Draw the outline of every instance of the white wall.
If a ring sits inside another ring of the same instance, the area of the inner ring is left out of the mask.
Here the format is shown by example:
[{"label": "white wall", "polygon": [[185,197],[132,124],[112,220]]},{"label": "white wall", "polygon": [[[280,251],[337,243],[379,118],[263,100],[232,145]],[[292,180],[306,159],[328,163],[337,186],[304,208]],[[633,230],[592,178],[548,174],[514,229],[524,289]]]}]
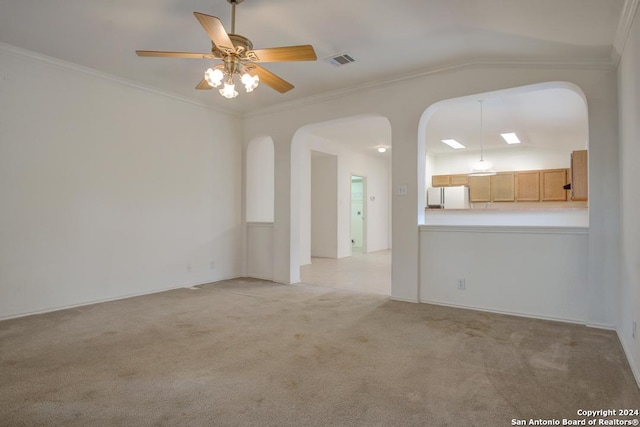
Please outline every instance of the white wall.
[{"label": "white wall", "polygon": [[[546,148],[538,148],[523,146],[516,146],[498,150],[484,150],[484,159],[491,162],[495,171],[513,171],[570,168],[571,151]],[[427,154],[431,159],[431,168],[427,168],[427,176],[433,175],[469,173],[479,158],[479,153],[466,152],[464,153],[453,153]],[[585,143],[584,149],[588,149]]]},{"label": "white wall", "polygon": [[249,222],[247,225],[247,243],[246,258],[247,269],[246,273],[247,277],[257,278],[265,280],[273,280],[273,222]]},{"label": "white wall", "polygon": [[620,168],[619,173],[621,217],[620,270],[620,290],[617,304],[618,318],[618,333],[638,382],[640,383],[640,337],[632,337],[633,322],[640,322],[640,193],[637,188],[640,181],[640,171],[638,167],[640,156],[640,76],[639,72],[640,62],[640,20],[637,13],[618,68],[618,94],[620,125]]},{"label": "white wall", "polygon": [[[455,306],[588,324],[587,241],[588,228],[540,227],[422,226],[420,236],[421,276],[420,285],[420,301]],[[465,280],[466,290],[459,290],[457,284],[458,279]]]},{"label": "white wall", "polygon": [[[305,137],[305,146],[301,152],[298,163],[304,165],[311,150],[334,155],[338,157],[338,253],[337,258],[351,256],[351,241],[350,232],[351,214],[350,210],[351,188],[351,175],[367,177],[367,193],[368,197],[374,196],[374,200],[367,199],[367,251],[372,252],[389,248],[389,171],[387,157],[377,157],[363,155],[352,151],[342,143],[319,137],[308,133]],[[310,211],[306,199],[302,199],[300,218],[301,222],[300,233],[300,260],[306,259],[306,253],[308,245],[309,234],[306,224],[308,220]],[[303,189],[307,188],[307,173],[301,173],[300,185]],[[309,169],[303,166],[303,171]]]},{"label": "white wall", "polygon": [[311,156],[311,185],[310,189],[311,203],[310,213],[311,233],[311,257],[334,258],[338,257],[338,170],[338,156],[312,151]]},{"label": "white wall", "polygon": [[[583,91],[589,108],[590,192],[589,210],[588,317],[590,324],[614,325],[617,296],[618,254],[618,176],[611,171],[618,171],[616,71],[612,69],[597,68],[580,70],[572,66],[534,67],[483,64],[461,67],[376,86],[327,95],[300,103],[279,106],[250,114],[245,121],[245,137],[249,140],[255,135],[270,134],[276,145],[276,171],[282,171],[276,178],[276,204],[274,238],[275,252],[282,256],[274,261],[274,277],[285,282],[295,281],[300,240],[298,231],[300,216],[299,176],[303,166],[297,161],[298,147],[291,145],[296,131],[309,124],[364,114],[374,114],[388,118],[391,124],[393,153],[392,160],[392,298],[418,302],[418,236],[418,224],[424,208],[418,188],[424,185],[425,149],[418,146],[418,134],[421,115],[429,106],[442,100],[545,82],[566,81],[576,85]],[[397,194],[400,186],[408,186],[408,195]]]},{"label": "white wall", "polygon": [[212,281],[239,275],[241,266],[241,229],[240,122],[236,119],[172,97],[145,90],[89,70],[2,45],[0,49],[0,226],[0,318]]},{"label": "white wall", "polygon": [[273,141],[268,137],[261,137],[253,140],[249,143],[246,153],[246,222],[273,222],[274,214],[274,148]]}]

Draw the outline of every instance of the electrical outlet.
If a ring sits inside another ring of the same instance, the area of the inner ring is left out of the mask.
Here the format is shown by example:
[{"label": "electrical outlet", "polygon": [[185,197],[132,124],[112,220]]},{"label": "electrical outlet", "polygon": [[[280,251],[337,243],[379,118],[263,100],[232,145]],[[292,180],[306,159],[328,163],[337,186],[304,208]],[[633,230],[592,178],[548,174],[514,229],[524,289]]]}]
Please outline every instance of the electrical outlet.
[{"label": "electrical outlet", "polygon": [[457,289],[460,290],[465,290],[466,288],[466,279],[462,278],[457,280]]},{"label": "electrical outlet", "polygon": [[215,261],[212,260],[210,263],[210,269],[215,269]]},{"label": "electrical outlet", "polygon": [[191,264],[189,262],[186,266],[186,270],[187,272],[191,272],[192,268]]},{"label": "electrical outlet", "polygon": [[637,321],[633,321],[632,330],[632,338],[635,339],[636,339],[637,333]]}]

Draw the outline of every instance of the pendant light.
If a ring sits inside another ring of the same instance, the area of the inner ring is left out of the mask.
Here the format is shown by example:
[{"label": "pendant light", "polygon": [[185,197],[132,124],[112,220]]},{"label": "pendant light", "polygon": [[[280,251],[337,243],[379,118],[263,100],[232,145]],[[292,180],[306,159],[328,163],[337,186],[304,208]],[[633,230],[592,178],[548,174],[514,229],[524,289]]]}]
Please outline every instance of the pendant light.
[{"label": "pendant light", "polygon": [[490,162],[484,160],[483,155],[483,100],[479,100],[480,106],[480,160],[475,163],[472,171],[468,176],[487,176],[496,175],[496,172],[492,170],[492,166]]}]

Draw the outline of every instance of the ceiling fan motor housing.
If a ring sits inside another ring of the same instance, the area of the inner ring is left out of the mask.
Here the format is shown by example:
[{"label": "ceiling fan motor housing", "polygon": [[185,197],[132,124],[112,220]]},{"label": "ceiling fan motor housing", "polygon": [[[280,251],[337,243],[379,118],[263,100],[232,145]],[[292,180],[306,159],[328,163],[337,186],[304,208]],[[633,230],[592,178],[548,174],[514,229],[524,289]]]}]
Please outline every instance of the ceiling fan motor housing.
[{"label": "ceiling fan motor housing", "polygon": [[236,50],[240,55],[249,50],[253,49],[253,45],[251,41],[247,38],[243,36],[236,34],[229,34],[229,38],[230,38]]}]

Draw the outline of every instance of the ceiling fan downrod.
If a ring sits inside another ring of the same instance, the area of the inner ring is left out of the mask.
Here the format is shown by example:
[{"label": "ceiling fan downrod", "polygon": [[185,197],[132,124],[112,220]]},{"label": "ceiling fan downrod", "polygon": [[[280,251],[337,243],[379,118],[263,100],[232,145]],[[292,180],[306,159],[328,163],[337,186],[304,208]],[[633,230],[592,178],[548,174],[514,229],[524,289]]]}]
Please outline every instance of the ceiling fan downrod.
[{"label": "ceiling fan downrod", "polygon": [[231,26],[231,34],[235,34],[235,21],[236,9],[236,5],[240,3],[245,0],[227,0],[232,6]]}]

